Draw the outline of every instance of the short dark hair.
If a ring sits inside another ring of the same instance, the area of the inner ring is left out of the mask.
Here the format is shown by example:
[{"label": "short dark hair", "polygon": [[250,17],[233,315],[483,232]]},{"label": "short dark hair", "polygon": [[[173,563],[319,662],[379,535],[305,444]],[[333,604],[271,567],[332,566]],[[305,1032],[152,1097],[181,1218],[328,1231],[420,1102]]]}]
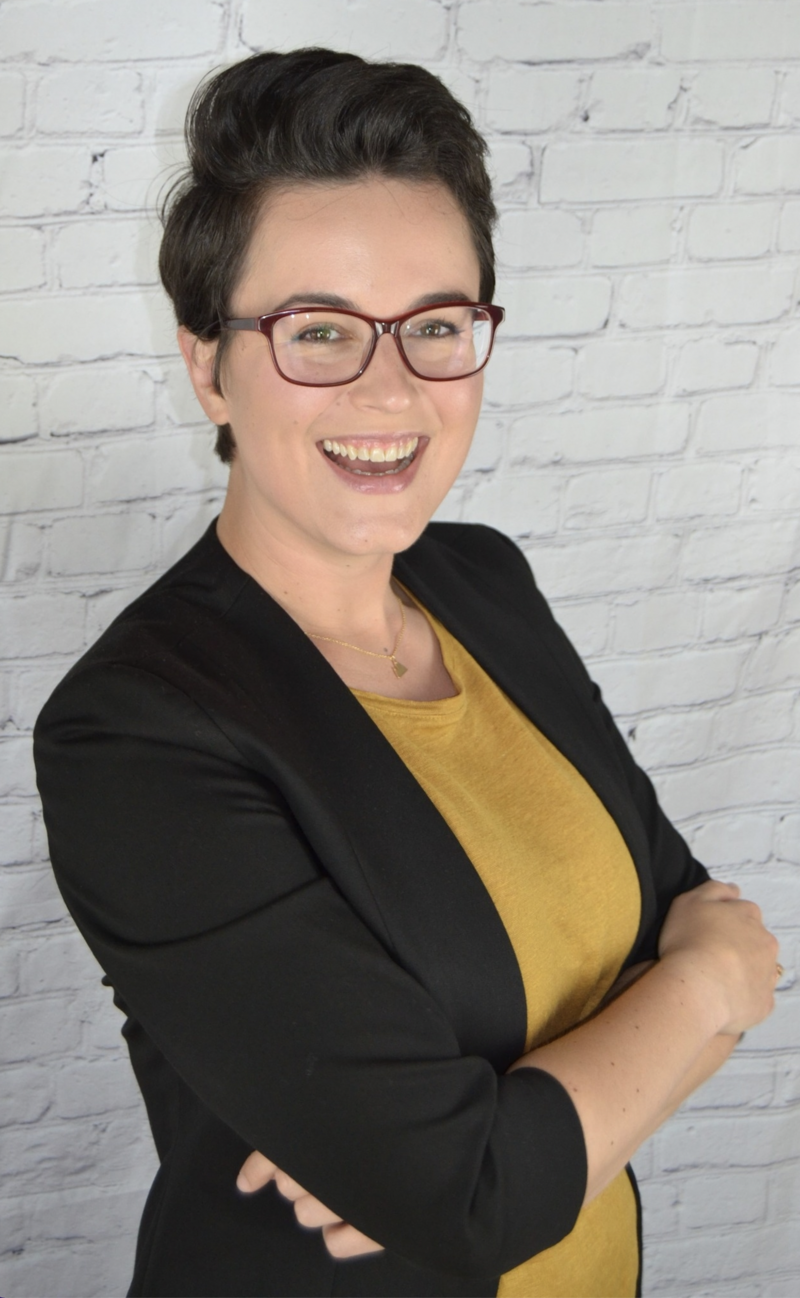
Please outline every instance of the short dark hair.
[{"label": "short dark hair", "polygon": [[[308,47],[285,54],[268,52],[255,55],[212,76],[196,89],[185,119],[189,168],[173,183],[161,207],[164,231],[159,260],[161,280],[172,301],[178,321],[203,340],[220,336],[215,368],[216,383],[229,334],[220,331],[220,321],[230,315],[230,304],[264,199],[270,188],[291,183],[349,181],[372,174],[443,183],[455,198],[468,223],[480,263],[480,300],[491,302],[495,285],[492,231],[496,216],[485,160],[487,147],[467,111],[436,76],[416,65],[366,61],[356,55]],[[216,450],[223,462],[231,462],[236,448],[229,424],[218,428]]]}]

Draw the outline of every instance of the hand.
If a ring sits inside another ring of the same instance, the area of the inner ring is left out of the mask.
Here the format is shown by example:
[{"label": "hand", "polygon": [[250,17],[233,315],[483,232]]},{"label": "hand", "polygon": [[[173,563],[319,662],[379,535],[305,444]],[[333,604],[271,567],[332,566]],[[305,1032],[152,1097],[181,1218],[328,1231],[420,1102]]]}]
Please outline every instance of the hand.
[{"label": "hand", "polygon": [[343,1259],[383,1251],[383,1247],[343,1220],[305,1190],[294,1180],[258,1151],[254,1151],[247,1159],[240,1170],[237,1180],[237,1188],[244,1193],[252,1193],[262,1188],[273,1179],[280,1194],[294,1203],[294,1210],[297,1221],[303,1226],[309,1228],[321,1228],[327,1250],[334,1258]]},{"label": "hand", "polygon": [[777,940],[763,925],[759,908],[753,903],[741,899],[739,886],[712,881],[676,898],[671,905],[659,937],[659,955],[663,961],[679,962],[686,969],[706,980],[720,1017],[717,1031],[737,1035],[751,1028],[768,1016],[774,1006],[774,990],[777,980]]}]

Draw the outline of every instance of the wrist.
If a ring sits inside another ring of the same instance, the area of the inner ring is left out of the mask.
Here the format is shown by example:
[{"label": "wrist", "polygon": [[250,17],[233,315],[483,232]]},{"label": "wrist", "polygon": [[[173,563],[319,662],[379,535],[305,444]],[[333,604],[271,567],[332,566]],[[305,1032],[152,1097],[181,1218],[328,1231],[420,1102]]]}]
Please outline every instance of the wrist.
[{"label": "wrist", "polygon": [[674,984],[679,996],[697,1017],[704,1027],[709,1039],[729,1031],[730,1013],[729,999],[724,979],[714,970],[713,961],[705,952],[682,949],[662,955],[656,967],[660,971],[662,978],[668,979]]}]

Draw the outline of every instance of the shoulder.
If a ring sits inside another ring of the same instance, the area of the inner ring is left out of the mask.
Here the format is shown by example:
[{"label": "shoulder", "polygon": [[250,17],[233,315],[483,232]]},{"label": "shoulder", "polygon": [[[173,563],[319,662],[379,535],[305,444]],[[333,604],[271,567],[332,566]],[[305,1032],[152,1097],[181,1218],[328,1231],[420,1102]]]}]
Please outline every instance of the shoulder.
[{"label": "shoulder", "polygon": [[477,585],[491,585],[498,595],[503,589],[531,596],[537,589],[527,557],[511,539],[496,529],[487,525],[474,523],[430,523],[419,540],[401,557],[413,569],[439,571],[444,576],[448,567],[454,573],[462,574]]}]

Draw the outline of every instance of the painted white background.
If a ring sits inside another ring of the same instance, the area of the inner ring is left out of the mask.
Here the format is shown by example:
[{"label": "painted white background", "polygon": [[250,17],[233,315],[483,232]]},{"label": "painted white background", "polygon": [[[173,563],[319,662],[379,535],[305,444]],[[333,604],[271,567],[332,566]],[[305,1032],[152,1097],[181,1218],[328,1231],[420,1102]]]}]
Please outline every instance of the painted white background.
[{"label": "painted white background", "polygon": [[501,211],[499,296],[509,315],[488,376],[486,409],[472,455],[441,516],[490,521],[518,538],[675,818],[708,865],[745,886],[780,933],[786,974],[775,1015],[637,1157],[646,1208],[647,1295],[794,1296],[800,1283],[800,1012],[796,978],[799,921],[800,545],[800,320],[797,315],[800,238],[800,3],[796,0],[554,0],[50,0],[4,0],[0,5],[0,187],[0,557],[0,763],[2,891],[0,1170],[0,1290],[9,1298],[121,1295],[129,1279],[136,1224],[155,1156],[119,1035],[120,1019],[52,884],[29,755],[31,723],[52,686],[121,608],[191,544],[219,506],[225,476],[176,358],[171,319],[156,281],[154,200],[181,153],[181,118],[191,89],[206,70],[261,49],[316,43],[424,64],[442,76],[470,107],[490,140]]}]

